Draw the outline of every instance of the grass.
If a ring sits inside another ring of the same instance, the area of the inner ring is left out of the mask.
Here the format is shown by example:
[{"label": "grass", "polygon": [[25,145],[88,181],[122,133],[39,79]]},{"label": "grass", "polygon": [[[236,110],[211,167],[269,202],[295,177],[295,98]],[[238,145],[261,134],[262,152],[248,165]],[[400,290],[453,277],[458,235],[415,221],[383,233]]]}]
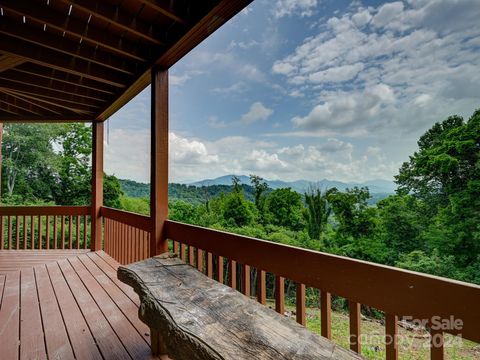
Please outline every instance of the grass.
[{"label": "grass", "polygon": [[[399,327],[399,358],[407,360],[425,360],[430,359],[430,340],[429,333],[424,330],[409,330]],[[368,359],[379,360],[385,360],[385,347],[384,342],[385,328],[380,321],[372,319],[362,319],[362,336],[366,336],[368,343],[364,340],[362,346],[362,355]],[[480,345],[463,339],[446,334],[445,337],[445,359],[456,360],[465,360],[480,359]],[[342,347],[349,348],[349,318],[347,313],[336,311],[332,311],[332,340]],[[315,333],[320,334],[320,310],[317,308],[306,308],[307,322],[307,328]],[[295,321],[295,307],[286,305],[286,312],[292,317],[292,321]],[[268,302],[268,306],[274,308],[274,302]]]}]

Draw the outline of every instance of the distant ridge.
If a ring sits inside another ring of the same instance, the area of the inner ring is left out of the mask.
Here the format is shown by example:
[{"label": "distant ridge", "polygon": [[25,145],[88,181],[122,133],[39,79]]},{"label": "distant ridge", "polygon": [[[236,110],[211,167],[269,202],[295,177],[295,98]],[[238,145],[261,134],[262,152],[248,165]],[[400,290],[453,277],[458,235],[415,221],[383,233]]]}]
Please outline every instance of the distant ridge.
[{"label": "distant ridge", "polygon": [[[289,182],[280,180],[265,180],[269,187],[273,189],[289,187],[302,194],[312,186],[318,187],[323,190],[335,187],[340,190],[343,191],[348,188],[356,187],[368,187],[371,194],[391,194],[395,192],[396,186],[394,182],[380,179],[357,183],[353,182],[344,182],[324,179],[319,181],[298,180]],[[188,184],[199,187],[214,185],[231,185],[233,175],[226,175],[220,177],[193,182]],[[248,176],[244,175],[236,175],[240,180],[242,184],[250,184],[250,180]]]}]

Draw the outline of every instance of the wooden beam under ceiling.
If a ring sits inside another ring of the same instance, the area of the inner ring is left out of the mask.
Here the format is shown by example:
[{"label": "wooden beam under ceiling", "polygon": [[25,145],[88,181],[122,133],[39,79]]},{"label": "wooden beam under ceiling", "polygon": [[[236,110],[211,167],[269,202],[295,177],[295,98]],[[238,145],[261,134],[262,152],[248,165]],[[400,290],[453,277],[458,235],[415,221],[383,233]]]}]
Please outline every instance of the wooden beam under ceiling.
[{"label": "wooden beam under ceiling", "polygon": [[140,0],[138,1],[150,8],[151,8],[165,16],[166,16],[175,21],[183,25],[187,25],[187,21],[176,15],[173,10],[170,10],[171,4],[173,4],[169,1],[149,0]]}]

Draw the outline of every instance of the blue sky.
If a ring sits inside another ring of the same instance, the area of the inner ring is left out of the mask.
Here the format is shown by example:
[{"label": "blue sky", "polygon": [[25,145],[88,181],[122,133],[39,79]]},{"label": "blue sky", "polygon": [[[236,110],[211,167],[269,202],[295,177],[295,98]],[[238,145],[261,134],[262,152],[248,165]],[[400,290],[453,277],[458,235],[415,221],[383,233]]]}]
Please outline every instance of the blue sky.
[{"label": "blue sky", "polygon": [[[186,182],[229,174],[257,174],[268,179],[319,181],[324,178],[343,181],[392,180],[402,162],[415,151],[417,138],[435,122],[455,113],[468,118],[480,104],[480,2],[476,0],[410,0],[401,2],[312,0],[256,0],[245,10],[217,31],[170,70],[170,181]],[[149,87],[109,120],[105,163],[106,171],[120,177],[149,182],[149,146],[150,92]]]}]

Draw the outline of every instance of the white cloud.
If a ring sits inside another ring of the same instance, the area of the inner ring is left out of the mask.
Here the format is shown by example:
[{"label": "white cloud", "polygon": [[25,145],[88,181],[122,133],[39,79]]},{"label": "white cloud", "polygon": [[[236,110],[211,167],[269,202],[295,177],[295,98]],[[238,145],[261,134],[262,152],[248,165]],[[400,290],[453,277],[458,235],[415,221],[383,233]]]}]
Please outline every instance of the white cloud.
[{"label": "white cloud", "polygon": [[254,122],[268,119],[273,113],[273,110],[264,106],[261,102],[256,102],[251,105],[251,106],[248,112],[243,115],[242,116],[240,120],[241,122],[245,124],[249,124]]},{"label": "white cloud", "polygon": [[213,128],[223,128],[227,127],[227,125],[225,121],[221,121],[215,116],[209,116],[207,120],[207,125]]},{"label": "white cloud", "polygon": [[335,82],[343,82],[354,79],[358,74],[364,67],[363,63],[358,63],[354,64],[350,64],[336,67],[332,67],[325,70],[320,71],[310,74],[308,78],[310,82],[314,83]]},{"label": "white cloud", "polygon": [[189,80],[193,77],[199,75],[203,73],[203,71],[187,71],[180,75],[170,74],[169,75],[169,81],[170,85],[175,86],[181,86],[183,85]]},{"label": "white cloud", "polygon": [[314,10],[317,5],[317,0],[277,0],[276,4],[273,10],[273,14],[276,18],[280,18],[286,16],[297,15],[301,17],[306,17],[314,15]]},{"label": "white cloud", "polygon": [[394,19],[401,13],[403,12],[404,6],[403,2],[397,1],[398,2],[387,3],[383,5],[379,8],[377,13],[372,20],[372,24],[378,27],[383,27],[388,24]]}]

